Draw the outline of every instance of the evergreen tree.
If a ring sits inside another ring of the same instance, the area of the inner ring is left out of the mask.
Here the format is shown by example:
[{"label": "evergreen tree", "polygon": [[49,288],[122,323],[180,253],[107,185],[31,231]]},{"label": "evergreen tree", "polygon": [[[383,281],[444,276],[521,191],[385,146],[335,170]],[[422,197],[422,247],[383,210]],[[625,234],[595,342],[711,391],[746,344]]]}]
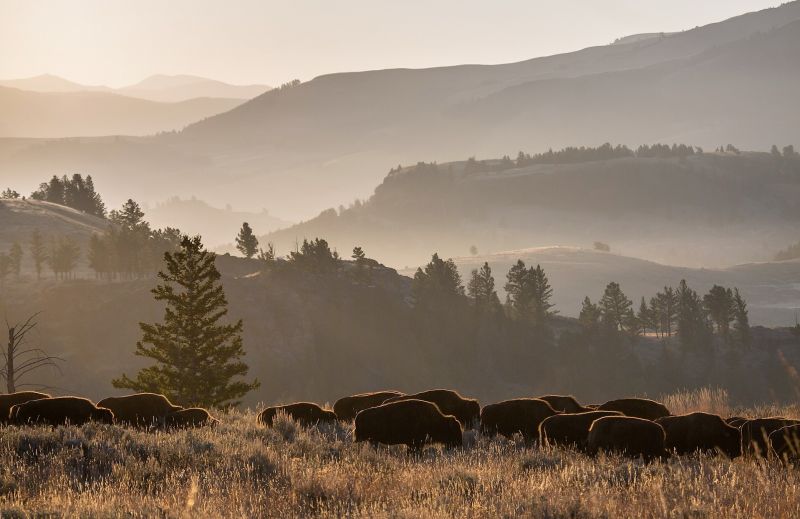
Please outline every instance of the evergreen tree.
[{"label": "evergreen tree", "polygon": [[579,316],[579,322],[586,331],[594,331],[599,327],[601,316],[601,312],[597,305],[592,302],[588,296],[583,301]]},{"label": "evergreen tree", "polygon": [[655,313],[653,308],[649,307],[644,297],[642,296],[638,312],[636,316],[641,328],[642,332],[646,334],[648,330],[652,329],[654,332],[657,327]]},{"label": "evergreen tree", "polygon": [[547,322],[556,312],[552,310],[554,304],[550,301],[552,300],[553,290],[545,273],[541,266],[537,264],[536,268],[529,268],[529,275],[531,291],[532,313],[532,321],[535,326],[545,326]]},{"label": "evergreen tree", "polygon": [[144,219],[144,213],[138,203],[129,198],[123,205],[121,210],[112,210],[109,216],[110,220],[121,227],[133,230],[145,228],[149,229],[149,225]]},{"label": "evergreen tree", "polygon": [[295,251],[291,252],[289,258],[291,263],[296,266],[308,271],[318,273],[327,273],[336,270],[338,255],[331,250],[327,241],[316,237],[313,241],[304,239],[299,251]]},{"label": "evergreen tree", "polygon": [[702,301],[695,291],[687,286],[686,281],[682,279],[679,284],[676,294],[678,300],[677,311],[677,319],[678,335],[682,346],[687,349],[699,349],[710,346],[710,336],[707,324],[704,306]]},{"label": "evergreen tree", "polygon": [[236,247],[238,251],[244,255],[247,259],[251,259],[258,251],[258,241],[256,237],[248,223],[244,222],[236,238]]},{"label": "evergreen tree", "polygon": [[556,313],[552,309],[554,305],[551,301],[553,292],[548,279],[541,266],[527,268],[521,259],[509,269],[505,288],[512,315],[517,319],[529,322],[536,326],[544,326],[550,317]]},{"label": "evergreen tree", "polygon": [[733,293],[731,290],[715,284],[703,298],[703,302],[706,310],[713,323],[716,324],[718,334],[727,341],[729,337],[729,333],[730,325],[733,321],[735,317],[735,305]]},{"label": "evergreen tree", "polygon": [[20,193],[10,188],[5,189],[1,194],[0,192],[0,199],[19,199],[20,197]]},{"label": "evergreen tree", "polygon": [[677,318],[677,313],[678,299],[674,289],[671,287],[665,287],[663,292],[658,292],[653,300],[651,300],[651,307],[655,310],[657,323],[661,331],[662,335],[671,336],[674,328],[674,324]]},{"label": "evergreen tree", "polygon": [[747,307],[745,300],[740,295],[738,288],[734,288],[733,296],[734,316],[734,329],[738,343],[744,347],[749,347],[751,343],[751,333],[749,323],[749,319]]},{"label": "evergreen tree", "polygon": [[48,183],[41,183],[39,189],[31,194],[31,198],[67,206],[89,214],[105,218],[105,207],[100,196],[95,190],[91,175],[84,179],[81,174],[74,174],[71,179],[65,175],[60,179],[54,175]]},{"label": "evergreen tree", "polygon": [[152,291],[157,301],[164,301],[167,305],[163,322],[154,324],[140,323],[143,335],[136,347],[136,354],[156,361],[156,365],[141,369],[134,380],[124,375],[111,383],[118,388],[163,393],[175,403],[185,406],[209,406],[220,407],[237,405],[240,398],[260,385],[257,380],[249,383],[233,379],[246,375],[249,367],[240,360],[245,355],[241,334],[243,326],[241,319],[234,324],[221,324],[220,320],[227,314],[227,302],[220,280],[220,275],[214,264],[215,256],[204,249],[199,236],[192,237],[184,236],[179,251],[165,254],[166,271],[161,271],[158,275],[162,282]]},{"label": "evergreen tree", "polygon": [[486,261],[481,268],[472,270],[470,280],[467,287],[467,292],[475,308],[481,313],[493,313],[500,309],[500,302],[495,287],[495,282],[490,267]]},{"label": "evergreen tree", "polygon": [[606,287],[603,295],[598,305],[601,313],[603,323],[616,330],[626,330],[630,321],[630,316],[633,304],[622,291],[619,284],[615,282],[610,282]]},{"label": "evergreen tree", "polygon": [[524,319],[529,315],[532,305],[532,295],[529,289],[529,272],[524,262],[519,258],[517,263],[512,266],[507,274],[507,282],[504,287],[507,294],[507,303],[511,311],[512,316],[518,319]]},{"label": "evergreen tree", "polygon": [[412,282],[412,296],[415,302],[415,306],[420,309],[436,311],[445,308],[454,301],[464,297],[464,287],[459,273],[453,259],[443,260],[435,252],[431,260],[424,269],[418,268]]},{"label": "evergreen tree", "polygon": [[38,229],[35,228],[31,236],[30,245],[30,253],[33,261],[37,276],[37,280],[41,279],[42,268],[47,258],[47,252],[42,235]]},{"label": "evergreen tree", "polygon": [[18,242],[14,242],[11,247],[9,253],[10,266],[11,270],[14,274],[17,280],[19,280],[21,275],[21,271],[23,252],[22,246]]}]

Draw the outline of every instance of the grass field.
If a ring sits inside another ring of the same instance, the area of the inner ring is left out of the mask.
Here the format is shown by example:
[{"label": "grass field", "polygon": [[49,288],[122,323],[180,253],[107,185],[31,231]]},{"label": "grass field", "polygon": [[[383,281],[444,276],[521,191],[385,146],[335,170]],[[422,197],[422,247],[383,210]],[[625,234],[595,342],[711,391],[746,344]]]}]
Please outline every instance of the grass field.
[{"label": "grass field", "polygon": [[[344,517],[509,517],[522,516],[560,518],[607,517],[736,517],[749,518],[800,517],[800,470],[763,460],[692,456],[647,464],[614,456],[589,457],[569,450],[526,447],[519,441],[480,438],[473,432],[465,433],[465,448],[449,451],[430,446],[419,456],[408,456],[403,447],[377,448],[353,443],[351,427],[338,425],[304,429],[281,416],[272,430],[256,426],[254,411],[223,413],[220,427],[169,434],[144,432],[97,424],[53,429],[9,427],[0,431],[0,507],[3,517],[65,516],[140,517]],[[780,413],[797,417],[798,409],[728,409],[724,392],[702,391],[664,397],[674,412],[700,410],[757,415]]]}]

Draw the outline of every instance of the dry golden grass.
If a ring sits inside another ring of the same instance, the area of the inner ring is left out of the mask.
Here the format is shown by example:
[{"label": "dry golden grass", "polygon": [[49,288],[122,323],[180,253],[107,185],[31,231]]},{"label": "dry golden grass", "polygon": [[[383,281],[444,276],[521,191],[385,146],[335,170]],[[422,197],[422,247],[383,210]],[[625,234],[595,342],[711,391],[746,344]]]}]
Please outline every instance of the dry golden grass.
[{"label": "dry golden grass", "polygon": [[[26,517],[52,513],[57,516],[148,517],[344,517],[611,517],[740,517],[745,518],[800,517],[800,471],[761,460],[692,456],[649,464],[617,457],[590,458],[568,450],[526,447],[520,442],[479,438],[472,432],[465,433],[465,448],[451,451],[430,447],[419,456],[408,456],[403,447],[377,448],[353,443],[349,425],[303,429],[281,417],[272,430],[256,426],[253,411],[224,414],[219,428],[166,434],[141,432],[100,425],[51,429],[10,427],[0,431],[0,507],[3,517]],[[678,411],[713,410],[719,407],[695,409],[690,405],[728,405],[723,395],[714,392],[667,397]]]}]

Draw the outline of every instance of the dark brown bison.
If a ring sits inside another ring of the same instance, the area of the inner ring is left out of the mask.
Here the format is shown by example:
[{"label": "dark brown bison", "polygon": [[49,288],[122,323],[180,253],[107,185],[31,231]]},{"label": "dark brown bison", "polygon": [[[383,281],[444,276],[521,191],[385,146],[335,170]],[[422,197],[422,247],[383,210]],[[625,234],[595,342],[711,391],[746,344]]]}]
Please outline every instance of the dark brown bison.
[{"label": "dark brown bison", "polygon": [[795,462],[800,461],[800,425],[791,425],[779,429],[771,433],[769,437],[771,452],[781,460],[785,462]]},{"label": "dark brown bison", "polygon": [[216,426],[219,422],[217,419],[213,418],[207,410],[202,408],[186,408],[167,414],[164,420],[164,426],[168,429],[181,429],[208,426]]},{"label": "dark brown bison", "polygon": [[32,391],[22,391],[13,393],[0,395],[0,424],[7,424],[9,421],[9,416],[11,408],[15,405],[21,404],[29,401],[47,398],[51,398],[51,395],[44,393]]},{"label": "dark brown bison", "polygon": [[725,422],[729,425],[733,427],[740,428],[743,423],[744,425],[744,422],[748,421],[748,418],[739,416],[732,416],[734,417],[729,417],[725,419]]},{"label": "dark brown bison", "polygon": [[741,427],[742,449],[743,453],[753,455],[767,457],[769,454],[769,437],[775,431],[784,427],[800,424],[800,421],[781,417],[770,417],[768,418],[759,418],[746,421]]},{"label": "dark brown bison", "polygon": [[120,397],[108,397],[98,402],[97,406],[111,410],[114,414],[116,423],[129,426],[146,427],[163,425],[165,417],[170,413],[184,409],[180,406],[173,405],[165,395],[151,393],[138,393]]},{"label": "dark brown bison", "polygon": [[649,399],[639,398],[624,398],[606,402],[599,407],[598,410],[617,411],[622,413],[627,416],[631,417],[642,418],[648,420],[655,420],[662,417],[671,415],[669,411],[663,404]]},{"label": "dark brown bison", "polygon": [[499,434],[508,437],[512,436],[520,432],[527,442],[538,438],[538,432],[539,424],[545,419],[559,413],[547,401],[533,398],[520,398],[487,405],[482,408],[480,415],[480,429],[482,434],[491,435]]},{"label": "dark brown bison", "polygon": [[437,405],[443,414],[455,416],[465,429],[471,427],[479,419],[481,410],[480,406],[477,400],[462,397],[455,391],[443,389],[434,389],[410,395],[405,395],[388,399],[385,403],[395,402],[405,400],[421,400],[433,403]]},{"label": "dark brown bison", "polygon": [[110,424],[114,421],[113,413],[109,409],[96,407],[89,399],[67,396],[69,397],[56,397],[29,401],[25,403],[13,406],[10,413],[11,424],[20,425],[34,424],[55,426],[64,425],[82,425],[88,422],[93,421]]},{"label": "dark brown bison", "polygon": [[623,416],[622,413],[614,411],[588,411],[581,413],[572,413],[558,414],[545,419],[539,426],[539,436],[542,444],[548,443],[553,445],[574,446],[581,450],[586,450],[589,430],[594,421],[605,416]]},{"label": "dark brown bison", "polygon": [[678,454],[687,454],[697,451],[718,451],[733,459],[741,455],[741,432],[736,428],[727,424],[720,416],[701,412],[696,412],[684,415],[662,417],[655,421],[662,426],[666,434],[665,447],[670,451],[674,451]]},{"label": "dark brown bison", "polygon": [[564,413],[579,413],[589,411],[590,409],[581,405],[574,397],[562,395],[546,395],[544,396],[535,397],[549,403],[554,410]]},{"label": "dark brown bison", "polygon": [[258,417],[258,422],[264,426],[271,427],[275,417],[279,412],[283,412],[289,417],[303,426],[312,426],[318,423],[331,422],[335,422],[337,418],[335,412],[323,409],[316,403],[302,402],[284,405],[270,407],[261,412]]},{"label": "dark brown bison", "polygon": [[339,420],[346,421],[352,421],[359,412],[365,409],[383,404],[386,400],[396,397],[403,396],[403,393],[396,391],[379,391],[381,392],[365,393],[353,395],[341,398],[334,403],[333,410]]},{"label": "dark brown bison", "polygon": [[662,427],[653,421],[636,417],[622,416],[607,416],[595,420],[590,427],[587,443],[588,452],[593,455],[600,451],[617,452],[632,457],[641,457],[647,460],[667,457],[667,452],[665,448],[665,433]]},{"label": "dark brown bison", "polygon": [[355,442],[367,441],[390,445],[403,444],[414,450],[420,450],[426,442],[442,443],[447,447],[458,447],[462,445],[462,430],[460,422],[453,415],[444,415],[436,404],[424,400],[409,399],[383,404],[376,407],[366,409],[358,413],[355,420]]}]

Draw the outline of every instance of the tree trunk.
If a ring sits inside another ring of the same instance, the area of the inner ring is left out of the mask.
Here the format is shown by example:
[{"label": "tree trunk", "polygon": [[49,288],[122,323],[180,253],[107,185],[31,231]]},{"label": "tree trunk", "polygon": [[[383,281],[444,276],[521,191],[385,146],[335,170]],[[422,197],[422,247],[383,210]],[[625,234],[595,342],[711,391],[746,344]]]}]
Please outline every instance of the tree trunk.
[{"label": "tree trunk", "polygon": [[8,331],[7,365],[7,393],[13,393],[16,391],[15,384],[14,361],[15,339],[15,328],[11,327]]}]

